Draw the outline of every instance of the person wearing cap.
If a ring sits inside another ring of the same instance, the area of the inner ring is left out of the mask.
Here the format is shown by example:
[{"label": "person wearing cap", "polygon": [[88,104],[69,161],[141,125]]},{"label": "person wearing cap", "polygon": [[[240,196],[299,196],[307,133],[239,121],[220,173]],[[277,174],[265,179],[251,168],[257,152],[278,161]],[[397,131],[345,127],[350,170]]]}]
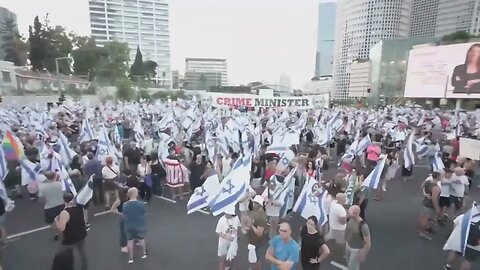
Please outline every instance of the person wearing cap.
[{"label": "person wearing cap", "polygon": [[240,222],[239,218],[235,214],[235,206],[231,206],[224,210],[224,216],[221,217],[218,222],[215,231],[219,237],[218,246],[219,269],[223,270],[229,267],[232,267],[231,262],[235,257],[237,253],[238,247],[238,229],[240,226]]},{"label": "person wearing cap", "polygon": [[251,269],[259,270],[262,269],[261,260],[264,259],[266,250],[268,247],[267,221],[267,217],[263,208],[264,204],[264,200],[262,196],[256,195],[252,201],[252,208],[248,214],[249,218],[247,221],[247,233],[249,254],[248,257]]}]

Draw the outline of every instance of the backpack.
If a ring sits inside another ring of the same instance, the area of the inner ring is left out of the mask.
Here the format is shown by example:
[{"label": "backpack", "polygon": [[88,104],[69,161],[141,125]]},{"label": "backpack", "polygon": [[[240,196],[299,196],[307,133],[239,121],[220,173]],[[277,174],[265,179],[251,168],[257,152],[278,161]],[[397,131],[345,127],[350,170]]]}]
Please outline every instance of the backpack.
[{"label": "backpack", "polygon": [[364,238],[362,230],[363,225],[368,224],[363,220],[361,220],[359,224],[359,232],[362,239],[363,241],[364,239]]}]

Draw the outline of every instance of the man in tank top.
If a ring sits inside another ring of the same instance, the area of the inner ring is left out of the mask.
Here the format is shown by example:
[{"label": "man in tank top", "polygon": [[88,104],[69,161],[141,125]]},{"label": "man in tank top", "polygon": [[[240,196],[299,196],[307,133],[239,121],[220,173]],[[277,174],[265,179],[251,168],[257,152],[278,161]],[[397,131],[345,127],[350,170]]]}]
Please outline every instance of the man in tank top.
[{"label": "man in tank top", "polygon": [[74,199],[74,195],[69,192],[64,192],[63,197],[65,204],[65,208],[55,219],[55,224],[58,230],[62,233],[63,237],[59,249],[58,253],[64,252],[65,250],[74,248],[77,249],[80,255],[81,267],[82,270],[88,270],[88,263],[85,246],[85,239],[87,234],[86,230],[86,226],[84,218],[83,208],[81,205],[77,205]]}]

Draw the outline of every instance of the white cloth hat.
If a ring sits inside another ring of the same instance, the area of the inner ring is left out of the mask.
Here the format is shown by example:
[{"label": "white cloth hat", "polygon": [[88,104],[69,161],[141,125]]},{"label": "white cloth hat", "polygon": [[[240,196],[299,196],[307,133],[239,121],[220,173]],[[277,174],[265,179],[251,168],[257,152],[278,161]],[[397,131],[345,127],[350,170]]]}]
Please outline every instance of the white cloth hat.
[{"label": "white cloth hat", "polygon": [[261,205],[265,204],[264,203],[264,200],[262,196],[258,195],[256,195],[252,201],[255,202],[256,202]]},{"label": "white cloth hat", "polygon": [[224,211],[225,214],[231,215],[235,215],[235,205],[227,207]]}]

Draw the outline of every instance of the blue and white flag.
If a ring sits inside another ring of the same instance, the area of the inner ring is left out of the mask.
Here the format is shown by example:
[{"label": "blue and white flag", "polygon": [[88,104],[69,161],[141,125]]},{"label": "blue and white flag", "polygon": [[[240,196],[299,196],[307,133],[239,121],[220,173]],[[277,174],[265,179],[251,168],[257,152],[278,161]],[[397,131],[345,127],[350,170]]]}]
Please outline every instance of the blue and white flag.
[{"label": "blue and white flag", "polygon": [[74,186],[66,168],[61,160],[55,155],[53,155],[50,161],[50,163],[48,167],[48,171],[51,171],[56,173],[59,177],[59,179],[62,183],[62,187],[63,191],[71,192],[72,194],[76,196],[77,192]]},{"label": "blue and white flag", "polygon": [[412,132],[408,138],[408,139],[404,152],[404,168],[412,171],[413,165],[415,165],[415,157],[413,151],[413,147],[414,135]]},{"label": "blue and white flag", "polygon": [[81,142],[91,141],[95,139],[94,132],[87,118],[84,118],[83,122],[82,123],[82,128],[80,133],[79,140]]},{"label": "blue and white flag", "polygon": [[141,123],[141,120],[138,120],[135,124],[133,130],[135,133],[135,139],[139,148],[143,148],[143,145],[146,138],[145,139],[145,134],[144,129]]},{"label": "blue and white flag", "polygon": [[250,177],[250,173],[252,158],[252,156],[239,158],[235,163],[233,167],[229,174],[223,179],[220,188],[219,193],[215,196],[214,200],[210,204],[210,208],[214,216],[224,213],[222,212],[229,207],[234,206],[245,193],[247,188],[247,184],[245,179]]},{"label": "blue and white flag", "polygon": [[64,134],[60,131],[59,132],[59,141],[60,149],[59,154],[61,155],[62,159],[63,160],[67,160],[69,165],[72,161],[74,156],[78,155],[77,154],[75,151],[70,148],[70,143]]},{"label": "blue and white flag", "polygon": [[23,159],[20,161],[21,173],[21,182],[22,186],[25,186],[32,182],[37,181],[40,173],[42,170],[40,164],[36,164],[32,162],[27,159]]},{"label": "blue and white flag", "polygon": [[380,155],[379,160],[378,159],[377,164],[370,174],[366,177],[362,184],[362,186],[368,187],[371,189],[377,189],[379,183],[381,178],[382,172],[384,168],[387,159],[387,155]]},{"label": "blue and white flag", "polygon": [[289,210],[293,208],[294,202],[294,201],[295,180],[294,176],[298,167],[297,165],[295,168],[291,170],[289,174],[285,177],[282,187],[282,189],[277,199],[283,201],[283,204],[280,210],[280,217],[282,218],[286,216],[288,211]]},{"label": "blue and white flag", "polygon": [[2,147],[0,147],[0,199],[4,199],[5,200],[8,198],[6,190],[4,183],[4,180],[8,173],[8,169],[6,161],[5,154]]},{"label": "blue and white flag", "polygon": [[433,159],[432,160],[432,167],[434,172],[443,172],[445,168],[445,166],[441,158],[441,152],[437,152],[437,153]]},{"label": "blue and white flag", "polygon": [[316,180],[310,177],[307,182],[304,186],[292,210],[299,214],[306,219],[312,216],[316,216],[320,225],[324,225],[327,221],[327,210],[325,204],[327,197],[327,191],[322,189]]},{"label": "blue and white flag", "polygon": [[199,210],[209,205],[215,197],[220,191],[220,184],[218,174],[215,173],[207,178],[201,187],[197,187],[194,191],[189,200],[187,204],[187,214],[190,214]]},{"label": "blue and white flag", "polygon": [[81,190],[80,190],[75,198],[76,203],[81,205],[85,205],[90,201],[93,196],[93,174],[88,180]]},{"label": "blue and white flag", "polygon": [[279,160],[277,165],[277,169],[282,171],[286,169],[290,163],[295,157],[295,153],[291,150],[289,146],[271,146],[267,147],[266,153],[274,153],[278,155],[279,156]]},{"label": "blue and white flag", "polygon": [[98,139],[96,155],[97,159],[103,161],[106,157],[110,156],[115,158],[116,149],[108,137],[106,129],[102,127],[99,133],[99,137]]},{"label": "blue and white flag", "polygon": [[468,245],[468,238],[470,233],[470,229],[472,224],[479,224],[480,220],[480,212],[475,202],[473,202],[472,208],[464,214],[457,217],[454,221],[455,226],[453,230],[445,244],[442,250],[461,252],[464,256],[467,247],[478,249],[480,245],[474,246]]}]

